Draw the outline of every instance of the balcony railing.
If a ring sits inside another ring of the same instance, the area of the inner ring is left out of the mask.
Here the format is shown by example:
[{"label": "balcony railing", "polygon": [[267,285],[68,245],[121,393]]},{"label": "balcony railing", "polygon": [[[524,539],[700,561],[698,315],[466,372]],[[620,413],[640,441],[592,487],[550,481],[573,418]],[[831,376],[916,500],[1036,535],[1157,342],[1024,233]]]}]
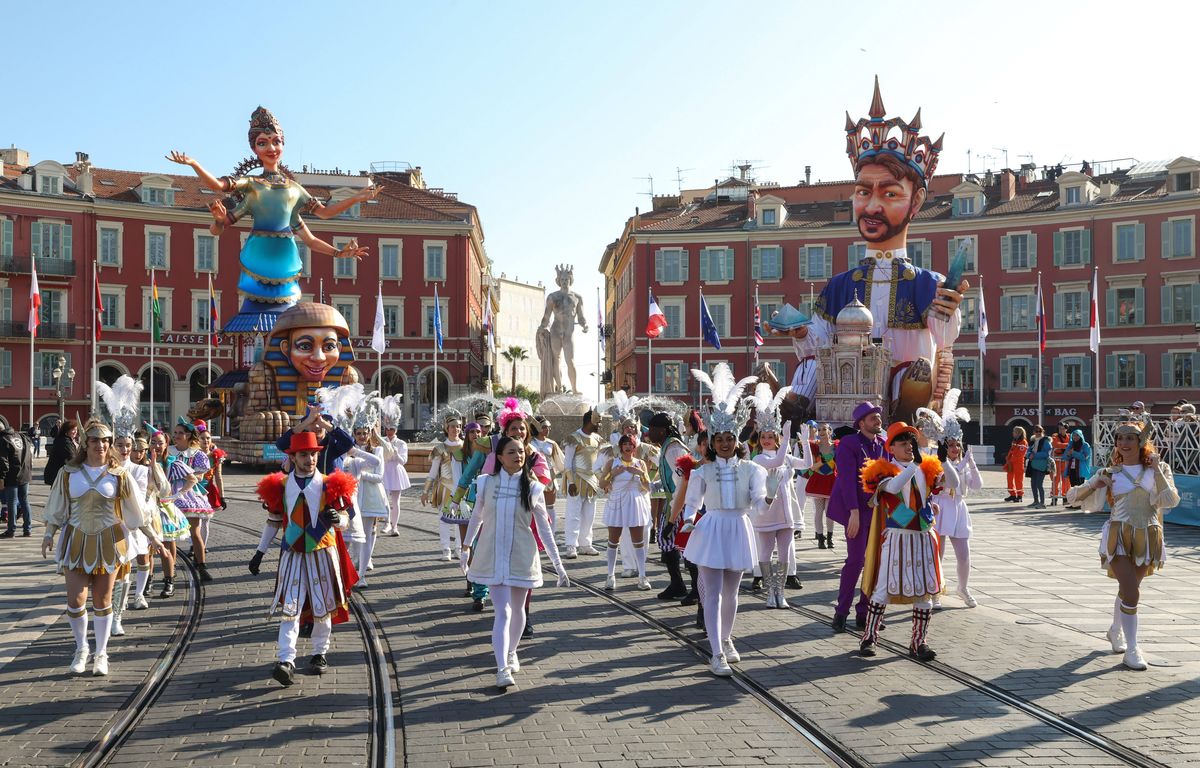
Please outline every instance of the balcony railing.
[{"label": "balcony railing", "polygon": [[[49,257],[39,257],[37,261],[37,268],[39,275],[68,277],[76,275],[76,262],[72,259],[68,259]],[[32,259],[28,257],[4,256],[0,258],[0,272],[9,273],[30,274],[32,269]]]},{"label": "balcony railing", "polygon": [[[55,323],[41,322],[38,327],[38,337],[44,339],[76,339],[77,326],[72,323]],[[0,321],[0,337],[18,338],[23,337],[28,337],[28,328],[26,322],[12,321]]]},{"label": "balcony railing", "polygon": [[[979,405],[980,391],[977,389],[965,389],[960,392],[959,405]],[[993,404],[995,392],[994,389],[988,389],[983,391],[985,405]]]}]

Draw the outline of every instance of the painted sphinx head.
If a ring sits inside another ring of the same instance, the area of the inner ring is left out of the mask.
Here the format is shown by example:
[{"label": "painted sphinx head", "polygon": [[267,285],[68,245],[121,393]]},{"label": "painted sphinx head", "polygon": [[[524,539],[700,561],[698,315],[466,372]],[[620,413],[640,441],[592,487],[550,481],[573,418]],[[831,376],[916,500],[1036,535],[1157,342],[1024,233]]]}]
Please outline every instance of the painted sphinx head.
[{"label": "painted sphinx head", "polygon": [[327,305],[310,302],[301,302],[281,314],[271,334],[271,341],[278,339],[279,350],[286,359],[300,381],[319,384],[340,362],[344,345],[349,335],[347,322],[338,310]]}]

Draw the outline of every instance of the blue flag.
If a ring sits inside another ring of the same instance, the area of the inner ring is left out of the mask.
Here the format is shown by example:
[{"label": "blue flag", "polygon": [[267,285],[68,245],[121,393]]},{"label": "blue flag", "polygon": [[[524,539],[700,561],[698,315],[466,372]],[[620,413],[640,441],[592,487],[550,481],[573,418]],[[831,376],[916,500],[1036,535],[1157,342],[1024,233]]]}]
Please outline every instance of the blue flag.
[{"label": "blue flag", "polygon": [[721,344],[717,329],[709,311],[706,301],[700,293],[701,325],[703,339],[712,346],[720,351]]},{"label": "blue flag", "polygon": [[442,324],[440,310],[440,301],[438,295],[437,285],[435,283],[435,302],[433,322],[434,328],[434,332],[437,349],[440,353],[443,349],[443,341]]}]

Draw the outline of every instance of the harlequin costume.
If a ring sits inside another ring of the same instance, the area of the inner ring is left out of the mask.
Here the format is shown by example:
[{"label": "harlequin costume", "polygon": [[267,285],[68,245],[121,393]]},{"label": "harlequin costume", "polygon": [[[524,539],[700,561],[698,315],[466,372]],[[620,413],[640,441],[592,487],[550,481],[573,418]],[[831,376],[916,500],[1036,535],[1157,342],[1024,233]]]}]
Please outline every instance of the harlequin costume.
[{"label": "harlequin costume", "polygon": [[[46,530],[43,547],[54,546],[57,573],[72,571],[90,576],[113,574],[115,579],[122,579],[129,573],[133,547],[130,541],[131,531],[138,530],[156,545],[160,544],[157,534],[145,521],[141,501],[141,493],[134,478],[121,466],[107,464],[95,467],[71,462],[63,466],[50,491],[43,514]],[[113,604],[99,605],[94,598],[94,621],[95,651],[93,674],[108,675],[107,647],[113,618]],[[66,611],[75,641],[75,654],[70,669],[75,674],[84,672],[90,653],[86,639],[88,619],[85,602],[75,606],[68,602]],[[91,421],[84,427],[84,440],[93,437],[112,439],[112,431],[100,421]]]},{"label": "harlequin costume", "polygon": [[203,480],[205,484],[207,500],[213,510],[224,509],[226,505],[222,490],[217,483],[217,475],[227,457],[227,453],[222,449],[214,447],[209,456],[209,469],[203,474]]},{"label": "harlequin costume", "polygon": [[[595,555],[599,552],[592,545],[592,529],[595,513],[595,498],[600,489],[597,473],[600,451],[606,442],[595,431],[588,433],[580,427],[563,441],[566,468],[562,479],[566,500],[566,514],[564,536],[565,550],[564,557],[570,559],[578,554]],[[593,410],[589,410],[585,415],[593,427],[598,426],[601,417]]]},{"label": "harlequin costume", "polygon": [[[294,469],[291,473],[275,473],[258,482],[257,494],[268,511],[284,517],[285,524],[271,614],[282,614],[278,642],[278,662],[272,675],[285,686],[292,683],[301,620],[306,619],[313,622],[312,642],[314,654],[309,667],[319,674],[327,668],[325,655],[329,648],[332,625],[348,620],[349,590],[358,579],[340,532],[348,527],[356,488],[355,479],[340,470],[325,476],[315,470],[311,477],[298,477]],[[321,450],[314,433],[303,432],[293,436],[287,453]]]},{"label": "harlequin costume", "polygon": [[806,483],[805,490],[808,497],[813,499],[815,536],[820,549],[833,548],[833,531],[834,521],[826,515],[836,476],[836,453],[839,441],[834,440],[827,451],[823,451],[818,440],[810,441],[810,451],[813,461],[812,467],[805,471]]},{"label": "harlequin costume", "polygon": [[[936,655],[926,643],[933,600],[943,589],[938,538],[934,529],[934,512],[930,500],[944,487],[957,487],[957,476],[945,472],[938,458],[917,454],[914,461],[903,464],[894,459],[876,459],[862,468],[862,488],[871,495],[872,514],[862,590],[870,596],[868,623],[861,644],[862,655],[873,655],[885,608],[890,602],[914,605],[910,653],[921,660],[932,660]],[[917,429],[903,422],[890,425],[885,446],[890,452],[893,443],[902,436],[918,436]]]},{"label": "harlequin costume", "polygon": [[[1100,533],[1099,552],[1101,566],[1110,578],[1117,578],[1112,566],[1115,558],[1126,557],[1147,577],[1165,565],[1165,542],[1163,532],[1163,514],[1178,505],[1181,499],[1173,480],[1173,471],[1167,463],[1159,461],[1156,466],[1115,464],[1097,472],[1084,484],[1070,489],[1067,496],[1068,504],[1079,504],[1087,512],[1101,512],[1107,502],[1111,512]],[[1124,664],[1131,668],[1143,671],[1147,666],[1140,653],[1137,637],[1138,627],[1137,600],[1123,598],[1119,593],[1114,602],[1113,621],[1107,634],[1114,652],[1125,652]],[[1134,423],[1118,426],[1115,435],[1136,434],[1140,439],[1140,450],[1144,450],[1153,427]]]},{"label": "harlequin costume", "polygon": [[[696,467],[689,478],[684,510],[685,525],[691,526],[701,506],[708,512],[695,524],[685,550],[685,556],[698,566],[708,636],[712,653],[711,670],[717,676],[731,676],[730,664],[741,661],[732,638],[738,603],[738,592],[743,573],[752,570],[759,558],[751,517],[766,512],[767,470],[751,461],[741,459],[736,455]],[[728,365],[719,363],[710,377],[705,371],[693,370],[693,376],[707,386],[712,397],[705,419],[714,438],[727,432],[736,438],[747,420],[749,411],[741,401],[741,393],[744,387],[757,381],[753,376],[736,381]]]}]

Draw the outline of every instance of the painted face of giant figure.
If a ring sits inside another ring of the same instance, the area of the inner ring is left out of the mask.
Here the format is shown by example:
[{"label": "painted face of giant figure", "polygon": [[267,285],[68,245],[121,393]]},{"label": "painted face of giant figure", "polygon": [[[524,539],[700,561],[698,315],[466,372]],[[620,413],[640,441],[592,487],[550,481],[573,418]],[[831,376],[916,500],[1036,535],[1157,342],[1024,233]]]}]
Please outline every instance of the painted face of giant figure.
[{"label": "painted face of giant figure", "polygon": [[331,369],[337,364],[340,356],[341,348],[338,329],[331,327],[315,327],[313,328],[297,328],[289,332],[287,337],[281,340],[280,348],[302,380],[314,382],[322,382]]},{"label": "painted face of giant figure", "polygon": [[919,212],[926,198],[926,192],[916,173],[904,163],[889,155],[879,155],[859,164],[853,196],[853,208],[859,231],[863,238],[874,247],[883,250],[904,247],[906,243],[907,229],[914,215]]}]

